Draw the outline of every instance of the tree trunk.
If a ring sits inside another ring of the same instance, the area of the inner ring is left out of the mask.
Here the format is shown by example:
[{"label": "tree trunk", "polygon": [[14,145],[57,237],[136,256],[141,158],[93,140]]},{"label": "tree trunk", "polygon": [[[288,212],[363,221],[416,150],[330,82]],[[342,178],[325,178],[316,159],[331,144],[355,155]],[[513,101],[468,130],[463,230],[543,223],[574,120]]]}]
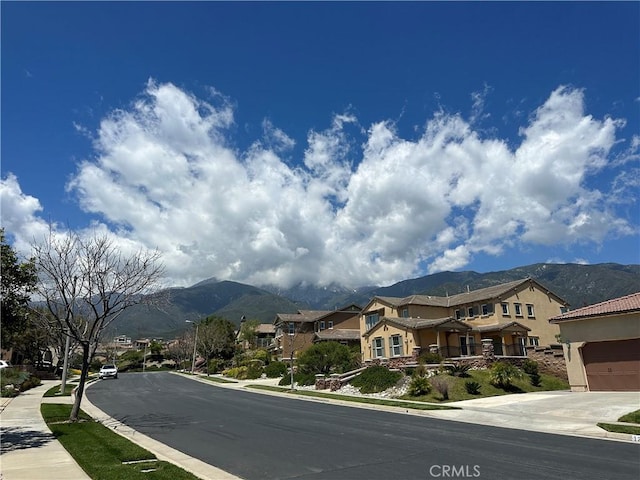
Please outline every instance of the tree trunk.
[{"label": "tree trunk", "polygon": [[89,344],[82,342],[82,365],[80,381],[77,388],[75,401],[73,405],[69,419],[70,422],[77,422],[79,418],[80,407],[83,396],[86,380],[87,379],[90,365],[90,349]]}]

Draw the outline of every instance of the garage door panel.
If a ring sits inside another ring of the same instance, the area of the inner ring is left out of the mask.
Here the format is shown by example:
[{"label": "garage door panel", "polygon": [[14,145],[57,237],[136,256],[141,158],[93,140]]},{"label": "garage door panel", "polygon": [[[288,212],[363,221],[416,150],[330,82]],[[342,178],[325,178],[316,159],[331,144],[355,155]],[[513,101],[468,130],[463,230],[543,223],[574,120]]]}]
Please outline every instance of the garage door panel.
[{"label": "garage door panel", "polygon": [[587,343],[583,348],[582,352],[589,390],[594,391],[640,391],[640,339]]}]

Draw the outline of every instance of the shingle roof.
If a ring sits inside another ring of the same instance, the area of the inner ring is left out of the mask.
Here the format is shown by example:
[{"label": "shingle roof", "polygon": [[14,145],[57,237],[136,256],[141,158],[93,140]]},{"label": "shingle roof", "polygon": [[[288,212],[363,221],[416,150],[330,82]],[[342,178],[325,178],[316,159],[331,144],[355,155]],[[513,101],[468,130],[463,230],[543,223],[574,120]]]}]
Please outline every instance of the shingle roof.
[{"label": "shingle roof", "polygon": [[465,330],[471,329],[468,325],[461,321],[449,317],[445,318],[437,319],[406,318],[402,317],[383,317],[379,323],[386,322],[414,329],[433,328],[444,325],[449,325],[453,328],[459,328]]},{"label": "shingle roof", "polygon": [[332,312],[330,311],[301,310],[295,314],[277,314],[276,321],[275,323],[278,323],[278,320],[285,322],[304,323],[313,322],[319,318],[324,316]]},{"label": "shingle roof", "polygon": [[545,291],[552,294],[562,302],[566,304],[564,300],[551,292],[537,281],[530,278],[526,278],[518,280],[471,291],[444,297],[429,295],[411,295],[403,298],[393,297],[375,297],[382,301],[395,307],[406,305],[422,305],[427,306],[450,307],[498,298],[528,282],[532,282]]},{"label": "shingle roof", "polygon": [[549,319],[549,322],[553,323],[598,316],[603,316],[640,311],[640,292],[621,297],[570,311],[558,316]]},{"label": "shingle roof", "polygon": [[513,321],[511,322],[501,323],[489,325],[477,326],[472,328],[472,331],[483,333],[489,332],[502,331],[508,329],[514,331],[531,331],[531,328],[517,322]]},{"label": "shingle roof", "polygon": [[256,329],[256,333],[271,334],[275,334],[275,327],[273,324],[269,324],[261,323],[262,324],[258,324]]},{"label": "shingle roof", "polygon": [[360,331],[357,329],[326,329],[316,333],[317,338],[321,340],[360,340]]}]

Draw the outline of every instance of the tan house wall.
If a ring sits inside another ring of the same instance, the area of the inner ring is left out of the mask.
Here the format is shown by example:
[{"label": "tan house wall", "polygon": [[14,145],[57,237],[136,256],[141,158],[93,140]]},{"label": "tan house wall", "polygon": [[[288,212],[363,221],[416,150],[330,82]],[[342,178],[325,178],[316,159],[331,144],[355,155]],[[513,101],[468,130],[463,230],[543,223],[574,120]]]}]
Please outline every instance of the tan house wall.
[{"label": "tan house wall", "polygon": [[[455,318],[455,310],[464,309],[465,315],[460,319],[474,326],[482,326],[515,321],[531,329],[527,336],[539,338],[539,345],[544,346],[558,343],[556,337],[560,332],[559,326],[548,323],[549,319],[562,313],[563,305],[552,296],[539,289],[536,285],[523,284],[518,291],[502,298],[494,304],[494,313],[490,315],[478,315],[471,318],[466,316],[467,307],[476,306],[479,313],[482,304],[488,302],[479,302],[452,307],[449,310],[449,315]],[[527,310],[527,303],[534,306],[534,316],[529,316]],[[502,313],[502,303],[507,303],[509,311],[507,315]],[[516,314],[516,303],[521,304],[521,315]]]},{"label": "tan house wall", "polygon": [[374,358],[373,347],[373,342],[375,338],[381,337],[384,341],[384,358],[393,358],[391,350],[391,336],[400,335],[402,340],[402,356],[411,356],[412,354],[414,338],[412,333],[403,328],[393,325],[388,324],[380,325],[379,323],[378,327],[373,329],[371,335],[362,338],[362,342],[364,345],[362,351],[362,356],[364,361],[371,360]]},{"label": "tan house wall", "polygon": [[633,339],[640,337],[640,316],[638,312],[629,314],[564,321],[559,324],[561,338],[563,343],[563,349],[569,381],[572,391],[584,391],[588,390],[585,368],[582,353],[582,347],[588,342],[594,342]]}]

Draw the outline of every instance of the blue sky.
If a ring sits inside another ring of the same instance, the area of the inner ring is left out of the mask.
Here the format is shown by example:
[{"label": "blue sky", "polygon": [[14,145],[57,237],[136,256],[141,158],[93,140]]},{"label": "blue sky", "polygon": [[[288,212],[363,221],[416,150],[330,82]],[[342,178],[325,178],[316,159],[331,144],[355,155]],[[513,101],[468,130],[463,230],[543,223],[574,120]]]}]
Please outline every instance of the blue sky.
[{"label": "blue sky", "polygon": [[443,270],[495,271],[538,262],[639,263],[640,4],[636,2],[499,3],[372,2],[341,3],[157,2],[2,2],[2,224],[17,249],[28,255],[30,243],[52,224],[56,232],[106,233],[126,251],[141,248],[161,249],[170,285],[189,285],[210,276],[255,284],[338,283],[348,286],[389,283]]}]

